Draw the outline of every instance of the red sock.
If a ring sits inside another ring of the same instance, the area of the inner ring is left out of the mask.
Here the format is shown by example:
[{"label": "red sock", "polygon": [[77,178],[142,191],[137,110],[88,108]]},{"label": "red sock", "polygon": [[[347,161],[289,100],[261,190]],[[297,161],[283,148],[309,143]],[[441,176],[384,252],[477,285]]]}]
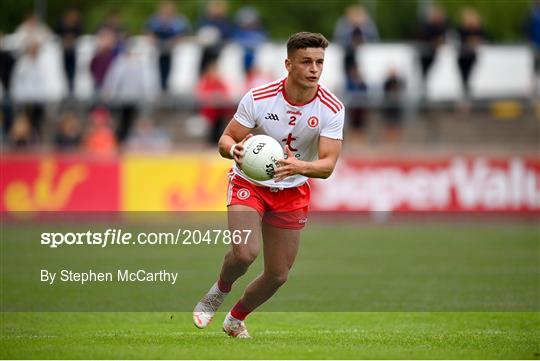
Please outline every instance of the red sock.
[{"label": "red sock", "polygon": [[231,311],[231,315],[235,318],[239,320],[244,320],[251,312],[251,311],[246,309],[239,300],[232,309]]},{"label": "red sock", "polygon": [[217,282],[217,285],[220,291],[226,293],[230,292],[230,291],[232,287],[232,283],[231,283],[224,281],[220,276]]}]

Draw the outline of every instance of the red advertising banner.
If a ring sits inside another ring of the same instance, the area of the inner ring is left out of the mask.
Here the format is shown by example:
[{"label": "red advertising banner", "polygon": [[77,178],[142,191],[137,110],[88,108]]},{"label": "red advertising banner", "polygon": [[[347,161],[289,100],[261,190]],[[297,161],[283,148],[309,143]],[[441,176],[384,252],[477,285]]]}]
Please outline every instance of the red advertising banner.
[{"label": "red advertising banner", "polygon": [[[225,210],[226,173],[231,162],[200,155],[153,157],[129,156],[121,158],[87,158],[79,156],[4,155],[0,161],[0,211],[78,211],[219,210]],[[312,192],[311,210],[316,211],[407,211],[454,212],[483,212],[540,213],[540,159],[532,157],[489,158],[483,157],[451,157],[434,160],[425,160],[416,158],[395,160],[350,157],[340,160],[333,175],[327,180],[311,180]],[[171,195],[184,195],[181,203],[171,203]]]},{"label": "red advertising banner", "polygon": [[491,159],[483,157],[453,157],[440,160],[368,160],[357,158],[352,158],[341,160],[334,173],[328,180],[312,180],[312,210],[325,211],[423,211],[464,212],[540,212],[540,160],[536,158],[527,158],[519,157],[500,159]]},{"label": "red advertising banner", "polygon": [[1,198],[0,211],[116,211],[120,210],[119,193],[119,162],[117,158],[107,159],[86,159],[80,156],[64,156],[6,155],[0,160],[0,190]]}]

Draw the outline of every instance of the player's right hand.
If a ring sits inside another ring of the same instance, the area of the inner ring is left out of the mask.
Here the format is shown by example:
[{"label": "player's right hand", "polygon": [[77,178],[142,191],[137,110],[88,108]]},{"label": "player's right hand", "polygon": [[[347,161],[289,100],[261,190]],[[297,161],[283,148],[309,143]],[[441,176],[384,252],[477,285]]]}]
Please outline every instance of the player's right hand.
[{"label": "player's right hand", "polygon": [[254,135],[250,133],[241,141],[234,146],[233,154],[233,158],[237,165],[238,165],[241,169],[244,152],[244,144],[246,140],[253,136]]}]

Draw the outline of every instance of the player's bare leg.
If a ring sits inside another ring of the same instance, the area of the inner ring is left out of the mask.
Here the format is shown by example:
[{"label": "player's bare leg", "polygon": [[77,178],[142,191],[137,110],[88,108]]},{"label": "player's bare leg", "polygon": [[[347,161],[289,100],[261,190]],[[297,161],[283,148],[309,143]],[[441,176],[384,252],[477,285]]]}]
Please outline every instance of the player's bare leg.
[{"label": "player's bare leg", "polygon": [[224,323],[224,330],[230,335],[234,337],[239,337],[248,338],[249,335],[243,321],[249,313],[269,299],[286,281],[290,270],[295,260],[298,251],[300,238],[300,230],[293,230],[278,228],[267,224],[263,224],[264,272],[248,285],[243,296],[233,309],[227,316]]},{"label": "player's bare leg", "polygon": [[249,267],[256,258],[260,250],[261,217],[257,211],[250,207],[239,205],[231,205],[228,211],[228,222],[230,231],[238,230],[242,231],[247,230],[251,231],[250,235],[246,243],[238,244],[232,244],[232,248],[225,256],[220,275],[221,279],[231,284],[236,281],[239,277],[246,273]]},{"label": "player's bare leg", "polygon": [[249,284],[241,300],[243,306],[249,310],[253,310],[262,304],[272,296],[286,281],[290,270],[295,260],[298,251],[300,239],[300,230],[294,230],[279,228],[263,223],[263,230],[264,270],[262,274]]},{"label": "player's bare leg", "polygon": [[228,211],[228,222],[230,231],[241,230],[239,231],[251,230],[249,237],[239,244],[235,244],[231,242],[232,248],[225,256],[219,279],[210,289],[196,305],[193,314],[193,321],[196,327],[201,328],[205,328],[212,320],[215,314],[228,294],[233,283],[241,276],[245,274],[250,265],[256,258],[260,249],[260,241],[259,243],[261,218],[258,212],[252,208],[240,205],[231,205]]}]

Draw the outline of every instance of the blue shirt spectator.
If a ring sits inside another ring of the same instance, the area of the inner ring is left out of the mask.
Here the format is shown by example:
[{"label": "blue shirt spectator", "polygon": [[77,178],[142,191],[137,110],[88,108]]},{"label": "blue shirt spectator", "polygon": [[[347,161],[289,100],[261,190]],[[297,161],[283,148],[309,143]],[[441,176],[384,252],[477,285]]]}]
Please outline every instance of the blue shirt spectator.
[{"label": "blue shirt spectator", "polygon": [[177,38],[185,35],[190,31],[191,27],[189,20],[185,16],[177,14],[174,3],[170,2],[163,2],[160,6],[158,13],[154,15],[148,20],[147,25],[148,30],[152,33],[159,43],[160,53],[169,52],[174,44],[173,43]]},{"label": "blue shirt spectator", "polygon": [[257,47],[268,40],[267,34],[266,32],[260,23],[260,19],[259,14],[255,8],[249,7],[244,7],[239,10],[236,16],[236,20],[237,28],[232,38],[244,48],[244,71],[249,72],[255,63],[255,52]]},{"label": "blue shirt spectator", "polygon": [[379,36],[377,28],[375,24],[361,5],[353,5],[348,7],[345,15],[340,18],[336,23],[334,31],[334,37],[335,41],[344,47],[348,47],[356,45],[355,37],[356,33],[360,33],[362,36],[362,43],[371,42],[375,42],[379,40]]},{"label": "blue shirt spectator", "polygon": [[199,19],[197,26],[198,29],[208,27],[216,29],[219,33],[219,42],[225,41],[231,38],[233,34],[234,28],[233,24],[227,15],[228,10],[228,6],[226,1],[222,0],[214,0],[209,2],[206,10],[204,16]]},{"label": "blue shirt spectator", "polygon": [[532,7],[530,15],[527,24],[527,34],[529,39],[534,45],[537,50],[540,50],[540,1],[536,1],[533,7]]},{"label": "blue shirt spectator", "polygon": [[184,35],[188,32],[190,28],[189,21],[183,16],[178,16],[174,18],[169,19],[160,17],[159,15],[155,15],[150,18],[147,25],[149,30],[160,40],[168,40],[174,38],[178,36]]},{"label": "blue shirt spectator", "polygon": [[190,31],[191,26],[187,18],[182,15],[177,15],[175,4],[169,0],[160,4],[159,11],[148,20],[147,26],[148,30],[152,33],[157,43],[159,54],[158,62],[159,66],[160,82],[162,90],[166,91],[168,88],[168,81],[171,68],[172,59],[171,54],[173,48],[182,36],[186,35]]}]

